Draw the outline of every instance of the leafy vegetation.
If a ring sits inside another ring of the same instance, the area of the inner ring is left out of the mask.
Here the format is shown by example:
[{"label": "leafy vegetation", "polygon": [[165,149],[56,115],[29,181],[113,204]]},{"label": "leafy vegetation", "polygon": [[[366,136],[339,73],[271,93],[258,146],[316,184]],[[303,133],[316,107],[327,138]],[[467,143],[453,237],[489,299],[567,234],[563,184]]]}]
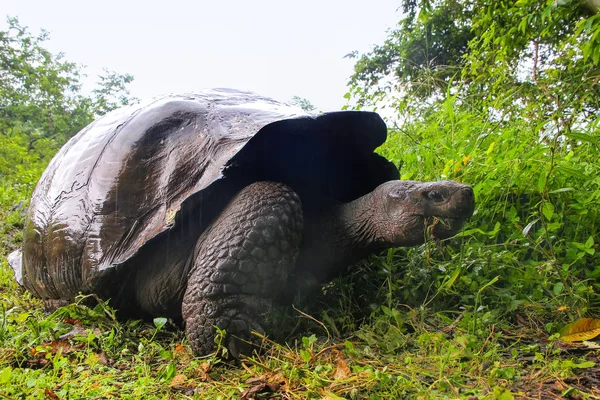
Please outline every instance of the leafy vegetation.
[{"label": "leafy vegetation", "polygon": [[203,359],[193,357],[180,330],[160,317],[149,323],[116,320],[114,311],[102,301],[92,309],[80,301],[45,316],[39,302],[16,285],[4,256],[19,243],[26,200],[50,157],[66,139],[96,116],[131,100],[125,88],[131,77],[108,73],[92,96],[81,95],[79,84],[80,68],[43,49],[44,35],[34,37],[13,19],[7,32],[1,32],[0,119],[0,220],[2,255],[0,262],[0,388],[8,398],[257,398],[266,397],[335,399],[342,398],[598,398],[600,384],[599,351],[596,342],[566,343],[557,340],[561,331],[572,336],[597,329],[594,322],[570,324],[581,317],[598,317],[600,282],[600,112],[600,16],[583,1],[405,0],[403,18],[384,44],[358,57],[347,96],[357,108],[374,107],[389,117],[390,135],[380,152],[399,165],[403,179],[452,179],[473,184],[478,205],[472,221],[455,239],[408,249],[395,249],[354,266],[349,273],[326,286],[320,299],[280,313],[287,336],[264,340],[264,352],[231,364],[220,359],[219,354]]}]

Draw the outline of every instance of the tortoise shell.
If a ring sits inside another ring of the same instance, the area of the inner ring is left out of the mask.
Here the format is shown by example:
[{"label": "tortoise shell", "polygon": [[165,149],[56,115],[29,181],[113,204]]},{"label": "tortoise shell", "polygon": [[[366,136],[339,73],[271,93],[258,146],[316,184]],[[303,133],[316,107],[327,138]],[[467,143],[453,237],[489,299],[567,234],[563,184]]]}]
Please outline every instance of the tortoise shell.
[{"label": "tortoise shell", "polygon": [[94,122],[70,139],[52,160],[35,188],[28,211],[24,234],[22,256],[11,256],[11,264],[27,288],[40,298],[72,298],[80,292],[89,292],[106,283],[101,278],[115,268],[128,268],[128,261],[152,246],[150,242],[159,240],[192,219],[200,231],[214,219],[233,195],[249,183],[262,180],[278,181],[293,187],[304,200],[324,196],[346,202],[368,193],[383,182],[399,178],[396,167],[373,151],[386,140],[386,125],[376,113],[345,111],[309,116],[297,108],[248,92],[220,89],[184,95],[173,95],[110,113]]}]

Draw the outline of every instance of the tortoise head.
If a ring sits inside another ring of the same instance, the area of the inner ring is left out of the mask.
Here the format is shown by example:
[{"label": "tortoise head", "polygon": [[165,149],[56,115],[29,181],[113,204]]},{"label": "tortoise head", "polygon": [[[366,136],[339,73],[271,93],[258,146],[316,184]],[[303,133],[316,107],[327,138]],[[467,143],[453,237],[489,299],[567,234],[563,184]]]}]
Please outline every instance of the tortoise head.
[{"label": "tortoise head", "polygon": [[442,239],[450,237],[456,234],[466,220],[472,216],[474,209],[474,196],[471,187],[452,181],[426,182],[408,181],[389,181],[377,187],[373,193],[374,206],[377,210],[374,223],[378,239],[392,246],[409,246],[423,243],[427,237]]}]

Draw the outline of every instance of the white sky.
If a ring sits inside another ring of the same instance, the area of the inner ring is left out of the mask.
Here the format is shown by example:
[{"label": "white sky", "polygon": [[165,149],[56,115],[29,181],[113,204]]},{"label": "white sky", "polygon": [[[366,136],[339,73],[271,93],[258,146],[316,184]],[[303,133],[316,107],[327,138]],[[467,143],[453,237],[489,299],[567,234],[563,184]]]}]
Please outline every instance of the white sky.
[{"label": "white sky", "polygon": [[250,90],[287,102],[295,95],[306,98],[323,111],[336,110],[345,104],[346,83],[353,70],[354,60],[342,58],[352,50],[369,51],[373,45],[383,43],[387,30],[394,27],[399,17],[400,0],[304,0],[300,1],[268,0],[127,1],[2,0],[0,29],[6,29],[6,16],[15,16],[36,35],[43,28],[50,32],[51,38],[46,47],[54,53],[65,52],[67,60],[85,65],[89,81],[94,82],[103,67],[121,73],[130,73],[136,78],[130,87],[132,95],[145,99],[168,93],[188,92],[203,88],[224,87]]}]

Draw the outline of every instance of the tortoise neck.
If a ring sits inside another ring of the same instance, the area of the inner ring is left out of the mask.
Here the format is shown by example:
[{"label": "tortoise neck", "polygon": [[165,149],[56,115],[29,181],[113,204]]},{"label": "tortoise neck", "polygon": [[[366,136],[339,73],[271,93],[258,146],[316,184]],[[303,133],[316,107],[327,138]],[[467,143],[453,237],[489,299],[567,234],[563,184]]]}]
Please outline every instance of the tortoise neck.
[{"label": "tortoise neck", "polygon": [[385,247],[376,233],[376,221],[378,210],[377,201],[372,192],[349,203],[338,203],[314,214],[310,212],[306,214],[305,233],[303,249],[300,254],[299,263],[301,269],[308,271],[320,280],[330,278],[345,268],[371,253]]},{"label": "tortoise neck", "polygon": [[336,228],[336,236],[338,240],[337,246],[345,251],[349,254],[355,254],[356,259],[351,261],[352,263],[367,254],[385,247],[385,244],[381,241],[377,232],[377,221],[379,214],[379,208],[376,193],[371,192],[349,203],[340,204],[334,214],[334,225]]}]

